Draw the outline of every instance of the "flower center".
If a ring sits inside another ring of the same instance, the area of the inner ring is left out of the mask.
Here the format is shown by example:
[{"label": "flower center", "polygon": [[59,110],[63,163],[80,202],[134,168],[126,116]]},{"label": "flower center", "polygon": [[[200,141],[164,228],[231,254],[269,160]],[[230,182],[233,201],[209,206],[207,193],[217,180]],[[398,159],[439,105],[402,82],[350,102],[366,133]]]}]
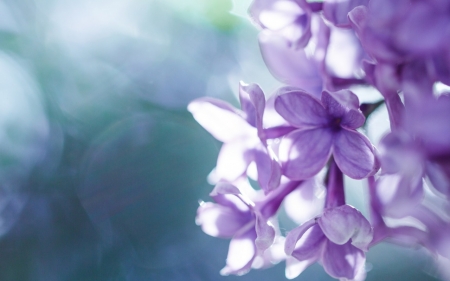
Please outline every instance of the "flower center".
[{"label": "flower center", "polygon": [[336,131],[341,129],[341,124],[340,126],[342,119],[340,118],[333,118],[330,123],[330,126],[332,130]]}]

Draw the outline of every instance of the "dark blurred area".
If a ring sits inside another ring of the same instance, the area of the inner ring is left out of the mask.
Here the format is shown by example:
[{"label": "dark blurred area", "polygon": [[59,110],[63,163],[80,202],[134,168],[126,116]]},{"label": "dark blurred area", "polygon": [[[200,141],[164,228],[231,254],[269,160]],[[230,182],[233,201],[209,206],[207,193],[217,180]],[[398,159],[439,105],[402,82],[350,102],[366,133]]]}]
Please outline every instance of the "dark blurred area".
[{"label": "dark blurred area", "polygon": [[[2,0],[0,7],[0,281],[121,280],[284,280],[284,263],[270,269],[254,271],[242,277],[221,277],[218,272],[224,266],[229,241],[208,237],[194,222],[199,199],[207,201],[212,187],[205,180],[214,165],[221,145],[196,123],[186,109],[188,101],[206,95],[222,98],[236,104],[235,94],[240,79],[263,83],[266,90],[273,91],[277,84],[269,75],[261,60],[256,40],[257,30],[245,19],[227,12],[233,8],[236,15],[242,12],[226,0],[158,1],[124,1]],[[395,248],[386,254],[386,249],[375,248],[367,259],[374,265],[366,280],[436,280],[431,262],[416,251]],[[308,269],[298,280],[331,280],[317,264]]]}]

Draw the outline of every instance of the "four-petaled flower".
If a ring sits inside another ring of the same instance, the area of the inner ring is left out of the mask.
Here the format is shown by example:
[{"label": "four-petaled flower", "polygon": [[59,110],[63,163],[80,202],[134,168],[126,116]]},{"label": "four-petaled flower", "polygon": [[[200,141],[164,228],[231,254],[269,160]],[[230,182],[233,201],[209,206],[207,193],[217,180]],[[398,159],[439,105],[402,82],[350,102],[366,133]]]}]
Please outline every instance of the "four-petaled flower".
[{"label": "four-petaled flower", "polygon": [[[356,209],[348,205],[342,205],[338,207],[325,209],[322,215],[307,222],[289,232],[286,238],[285,245],[285,250],[286,254],[293,257],[298,260],[301,264],[289,263],[287,271],[292,270],[296,270],[296,275],[300,274],[304,269],[315,262],[320,261],[328,274],[333,277],[338,278],[345,278],[349,280],[353,280],[363,278],[365,274],[364,266],[365,262],[365,253],[373,237],[373,231],[371,225],[363,215]],[[289,276],[294,278],[294,275]]]},{"label": "four-petaled flower", "polygon": [[279,114],[297,129],[288,134],[282,139],[279,150],[279,156],[282,167],[282,173],[290,179],[298,180],[310,178],[316,174],[324,167],[332,154],[337,164],[343,173],[354,179],[362,179],[374,174],[380,167],[375,156],[375,148],[363,134],[355,130],[364,124],[365,118],[359,108],[359,101],[356,95],[347,89],[332,93],[323,90],[320,101],[301,89],[286,87],[279,90],[275,103],[275,108]]}]

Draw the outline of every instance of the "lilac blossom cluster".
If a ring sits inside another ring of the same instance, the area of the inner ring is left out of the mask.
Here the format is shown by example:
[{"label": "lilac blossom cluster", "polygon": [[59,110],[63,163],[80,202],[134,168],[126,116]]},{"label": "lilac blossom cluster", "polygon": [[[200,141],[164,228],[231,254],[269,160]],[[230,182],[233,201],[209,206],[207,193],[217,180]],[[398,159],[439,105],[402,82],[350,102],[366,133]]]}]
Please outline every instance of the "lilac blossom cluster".
[{"label": "lilac blossom cluster", "polygon": [[[270,73],[285,85],[267,100],[259,85],[240,83],[239,88],[240,110],[218,99],[202,98],[192,101],[188,108],[198,122],[219,141],[223,142],[213,174],[216,185],[210,195],[214,202],[201,202],[195,222],[210,236],[231,239],[227,260],[221,274],[245,274],[252,268],[262,268],[286,260],[286,278],[294,278],[310,265],[318,261],[330,276],[342,280],[364,280],[366,276],[365,263],[367,250],[382,241],[421,247],[434,258],[449,263],[450,252],[450,94],[436,91],[436,85],[450,85],[450,2],[446,0],[327,0],[320,2],[308,2],[304,0],[254,0],[249,9],[251,20],[260,28],[259,41],[261,53]],[[391,129],[378,144],[373,144],[364,134],[365,119],[380,106],[386,106]],[[343,176],[362,181],[368,190],[368,217],[346,202]],[[286,233],[281,232],[276,222],[280,206],[292,202],[287,198],[295,193],[304,199],[294,207],[302,218],[299,226]],[[353,90],[355,86],[370,87],[380,91],[382,98],[379,102],[361,104]],[[326,190],[323,198],[313,195],[318,186]],[[250,182],[256,182],[260,188],[253,188]],[[442,272],[445,279],[449,272]]]}]

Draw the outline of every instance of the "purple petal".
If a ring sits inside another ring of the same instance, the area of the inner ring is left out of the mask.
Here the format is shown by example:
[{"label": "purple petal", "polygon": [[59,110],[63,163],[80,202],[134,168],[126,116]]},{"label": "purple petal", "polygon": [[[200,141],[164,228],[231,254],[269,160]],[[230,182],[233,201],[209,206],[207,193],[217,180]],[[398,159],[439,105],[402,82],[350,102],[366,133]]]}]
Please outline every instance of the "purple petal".
[{"label": "purple petal", "polygon": [[239,97],[242,109],[246,115],[246,119],[249,124],[256,128],[257,128],[258,132],[262,131],[263,127],[262,120],[263,122],[263,115],[265,107],[265,97],[263,92],[259,86],[254,84],[247,85],[240,81],[239,90]]},{"label": "purple petal", "polygon": [[285,275],[287,279],[293,279],[300,275],[305,269],[317,261],[314,259],[304,260],[300,261],[295,258],[291,257],[287,257],[289,258],[286,258],[286,264]]},{"label": "purple petal", "polygon": [[237,232],[249,222],[249,220],[247,216],[235,209],[210,202],[201,204],[197,211],[196,224],[201,226],[202,229],[205,233],[214,237],[229,238],[233,237]]},{"label": "purple petal", "polygon": [[333,153],[336,163],[343,173],[352,178],[357,179],[362,179],[374,174],[379,168],[379,164],[374,154],[374,147],[366,137],[357,131],[341,128],[343,129],[335,134],[333,149]]},{"label": "purple petal", "polygon": [[336,118],[342,118],[344,115],[346,111],[346,107],[342,104],[336,100],[336,99],[333,95],[326,91],[323,91],[322,94],[321,99],[322,103],[326,110],[326,111],[331,117]]},{"label": "purple petal", "polygon": [[282,173],[289,178],[293,180],[298,180],[307,179],[318,173],[325,165],[331,155],[332,139],[333,135],[332,132],[326,129],[319,128],[319,129],[296,130],[284,137],[280,143],[279,156],[282,167]]},{"label": "purple petal", "polygon": [[361,111],[359,110],[354,110],[352,109],[347,112],[344,116],[341,122],[341,126],[343,126],[349,129],[355,129],[361,127],[365,122],[365,117]]},{"label": "purple petal", "polygon": [[244,198],[238,188],[231,184],[223,182],[219,182],[214,188],[210,195],[216,202],[223,206],[231,208],[241,213],[240,216],[251,216],[250,211],[250,206],[251,204],[248,199]]},{"label": "purple petal", "polygon": [[227,275],[231,274],[242,275],[248,272],[250,269],[256,254],[256,248],[254,242],[256,234],[253,228],[247,232],[241,235],[234,237],[230,242],[226,265],[221,271],[221,275]]},{"label": "purple petal", "polygon": [[427,162],[425,167],[426,169],[426,173],[433,187],[439,192],[448,198],[450,198],[450,163],[441,164],[433,162]]},{"label": "purple petal", "polygon": [[241,193],[237,187],[229,183],[221,182],[219,182],[214,188],[209,195],[214,198],[216,196],[229,194],[232,195],[240,195]]},{"label": "purple petal", "polygon": [[304,89],[313,94],[319,96],[322,89],[322,79],[316,61],[315,61],[307,56],[304,50],[295,50],[289,47],[288,42],[283,38],[270,32],[262,31],[259,36],[259,42],[261,51],[264,61],[272,75],[284,84],[292,85]]},{"label": "purple petal", "polygon": [[255,128],[248,124],[239,112],[227,103],[222,101],[211,98],[201,98],[193,101],[188,105],[188,109],[193,115],[195,120],[217,139],[223,142],[228,142],[249,135],[256,134]]},{"label": "purple petal", "polygon": [[348,0],[344,1],[340,0],[325,0],[323,6],[323,13],[324,17],[335,25],[339,27],[349,27],[350,23],[347,16],[350,11],[354,8],[361,5],[365,5],[366,6],[369,1],[367,0]]},{"label": "purple petal", "polygon": [[255,242],[256,247],[259,253],[263,252],[267,249],[273,244],[275,236],[275,230],[273,225],[261,216],[257,214],[256,219],[256,221],[255,228],[257,236]]},{"label": "purple petal", "polygon": [[330,93],[326,91],[323,91],[321,99],[323,104],[325,107],[328,114],[334,118],[338,118],[340,120],[339,124],[345,127],[352,129],[358,128],[364,124],[365,118],[363,114],[359,109],[359,100],[355,94],[348,90],[341,90],[341,91]]},{"label": "purple petal", "polygon": [[279,186],[281,175],[281,168],[277,161],[271,157],[270,157],[269,153],[265,147],[263,148],[253,150],[254,155],[254,159],[256,164],[258,176],[258,182],[261,188],[267,193],[273,190]]},{"label": "purple petal", "polygon": [[351,25],[358,35],[361,34],[366,23],[368,11],[367,7],[363,6],[357,6],[348,13],[348,18]]},{"label": "purple petal", "polygon": [[300,261],[305,260],[316,260],[320,257],[324,243],[326,238],[320,227],[316,223],[304,233],[297,243],[295,249],[291,255]]},{"label": "purple petal", "polygon": [[247,168],[251,161],[251,156],[246,153],[248,150],[247,146],[243,143],[239,142],[232,142],[230,143],[224,143],[220,151],[217,161],[216,172],[218,177],[223,180],[231,182],[235,180],[239,177],[246,173]]},{"label": "purple petal", "polygon": [[292,125],[298,128],[316,126],[321,126],[327,124],[328,120],[325,110],[321,103],[309,94],[301,90],[297,89],[295,90],[290,87],[279,89],[277,98],[275,100],[275,109],[282,117]]},{"label": "purple petal", "polygon": [[328,240],[322,256],[322,261],[324,269],[329,275],[333,277],[338,279],[345,278],[348,280],[352,280],[360,274],[361,274],[361,270],[364,270],[365,260],[365,256],[364,252],[349,243],[343,245],[339,245],[335,244]]},{"label": "purple petal", "polygon": [[341,245],[346,244],[351,238],[351,244],[360,249],[366,251],[373,238],[373,231],[371,226],[367,219],[356,209],[348,205],[342,205],[342,206],[325,210],[322,216],[318,219],[318,223],[323,232],[329,240],[336,244]]},{"label": "purple petal", "polygon": [[310,24],[311,18],[311,11],[305,0],[287,0],[283,1],[263,0],[254,0],[249,9],[249,13],[253,21],[262,28],[267,29],[281,36],[284,38],[297,49],[305,46],[308,42],[311,36]]},{"label": "purple petal", "polygon": [[[329,94],[334,100],[343,106],[347,109],[350,110],[350,109],[357,110],[359,109],[359,100],[358,98],[352,91],[344,89],[339,91],[333,92],[332,93],[325,91],[324,92]],[[326,107],[326,103],[322,100],[323,105]],[[322,96],[323,98],[323,94],[322,92]]]},{"label": "purple petal", "polygon": [[316,223],[315,219],[311,219],[298,227],[295,228],[287,234],[285,242],[285,251],[286,255],[291,256],[296,247],[297,242],[301,239],[304,234],[312,227],[316,225]]}]

